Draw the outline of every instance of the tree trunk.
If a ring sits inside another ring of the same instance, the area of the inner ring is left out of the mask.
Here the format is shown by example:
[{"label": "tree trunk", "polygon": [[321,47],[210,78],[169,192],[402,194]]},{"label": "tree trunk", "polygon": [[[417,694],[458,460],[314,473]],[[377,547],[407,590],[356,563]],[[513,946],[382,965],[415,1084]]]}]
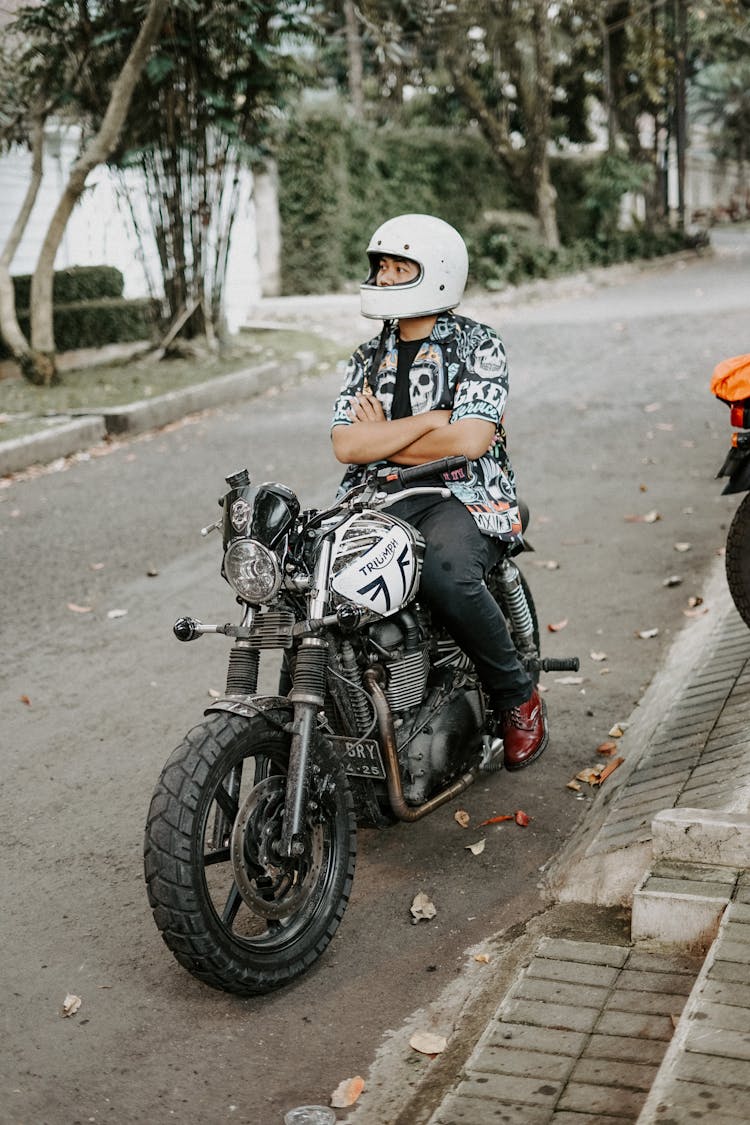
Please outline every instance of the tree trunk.
[{"label": "tree trunk", "polygon": [[109,156],[116,146],[127,115],[134,90],[151,48],[159,34],[170,0],[151,0],[136,40],[113,87],[101,126],[72,168],[64,191],[51,220],[41,248],[31,285],[31,348],[40,358],[39,368],[44,383],[52,382],[56,375],[55,352],[53,324],[53,290],[54,262],[69,218],[84,189],[88,174]]},{"label": "tree trunk", "polygon": [[343,6],[344,10],[348,68],[348,82],[350,97],[355,119],[359,121],[364,119],[363,70],[362,49],[356,10],[353,0],[344,0]]},{"label": "tree trunk", "polygon": [[558,248],[560,243],[556,212],[556,202],[557,194],[551,180],[548,148],[549,144],[553,71],[549,13],[549,3],[545,0],[534,0],[532,22],[536,68],[536,87],[528,115],[530,134],[527,138],[534,186],[535,208],[545,244],[551,248]]},{"label": "tree trunk", "polygon": [[45,112],[40,110],[33,118],[31,132],[31,146],[32,162],[31,177],[23,202],[0,257],[0,333],[13,358],[19,365],[23,373],[33,381],[35,366],[32,350],[18,322],[16,310],[15,292],[10,271],[11,265],[29,220],[42,181],[43,169],[44,126]]}]

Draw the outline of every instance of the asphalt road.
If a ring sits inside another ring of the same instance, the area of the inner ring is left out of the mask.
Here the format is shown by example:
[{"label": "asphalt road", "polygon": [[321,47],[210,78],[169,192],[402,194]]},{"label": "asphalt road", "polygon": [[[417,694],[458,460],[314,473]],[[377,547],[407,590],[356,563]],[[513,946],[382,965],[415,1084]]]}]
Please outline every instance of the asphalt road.
[{"label": "asphalt road", "polygon": [[[296,386],[105,449],[60,471],[22,476],[0,490],[3,667],[0,817],[5,847],[2,886],[3,981],[0,1122],[16,1125],[72,1125],[79,1122],[236,1122],[277,1125],[292,1105],[326,1101],[341,1079],[366,1073],[388,1030],[480,970],[465,951],[496,932],[521,924],[540,908],[539,873],[585,815],[589,803],[565,787],[574,773],[596,760],[595,749],[616,722],[626,722],[677,632],[689,626],[696,599],[723,543],[736,498],[725,498],[714,476],[729,443],[729,412],[708,393],[709,372],[720,358],[748,350],[750,236],[734,230],[718,239],[716,255],[613,275],[609,284],[575,284],[520,302],[477,297],[464,310],[489,320],[504,335],[511,363],[510,450],[532,517],[524,569],[534,591],[547,655],[580,655],[582,684],[546,682],[552,733],[550,749],[534,768],[475,786],[458,802],[478,820],[522,808],[534,819],[526,829],[507,823],[481,832],[488,842],[480,857],[465,850],[481,833],[457,827],[452,806],[413,826],[362,833],[353,898],[336,939],[316,968],[298,985],[263,1000],[238,1000],[201,986],[174,963],[151,921],[141,871],[142,832],[151,791],[165,758],[223,683],[228,644],[218,637],[181,647],[171,637],[171,623],[186,612],[207,620],[231,620],[235,607],[219,575],[219,537],[199,538],[199,527],[214,520],[225,474],[247,465],[255,479],[277,479],[297,489],[307,507],[325,503],[340,476],[325,435],[339,376],[321,373]],[[349,302],[316,302],[313,315],[323,330],[328,315],[344,351],[362,332]],[[434,921],[411,925],[408,907],[418,890],[428,893],[438,909]],[[310,317],[309,307],[290,301],[268,306],[263,315]],[[83,1000],[75,1016],[60,1015],[69,992]]]}]

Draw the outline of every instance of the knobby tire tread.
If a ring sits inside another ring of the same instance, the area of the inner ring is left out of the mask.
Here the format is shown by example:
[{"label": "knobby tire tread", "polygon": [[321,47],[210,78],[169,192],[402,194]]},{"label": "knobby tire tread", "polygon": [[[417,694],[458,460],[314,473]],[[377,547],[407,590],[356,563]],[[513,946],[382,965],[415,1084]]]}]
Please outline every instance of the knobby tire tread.
[{"label": "knobby tire tread", "polygon": [[[266,968],[243,965],[230,951],[228,942],[219,940],[207,917],[206,907],[194,885],[192,832],[201,802],[201,788],[215,763],[241,739],[248,739],[248,727],[262,731],[262,719],[249,720],[224,713],[212,715],[188,732],[165,766],[151,802],[145,835],[144,866],[148,895],[156,924],[173,955],[193,976],[213,987],[241,995],[260,995],[287,984],[308,969],[325,950],[343,917],[352,888],[356,850],[356,821],[351,794],[345,782],[341,790],[347,823],[346,868],[342,879],[340,871],[336,881],[341,884],[335,909],[328,915],[325,928],[313,944],[298,951],[292,960],[277,956],[276,963]],[[281,740],[266,724],[265,738]]]},{"label": "knobby tire tread", "polygon": [[725,559],[727,581],[732,599],[744,623],[750,628],[750,492],[743,497],[735,513],[728,532]]}]

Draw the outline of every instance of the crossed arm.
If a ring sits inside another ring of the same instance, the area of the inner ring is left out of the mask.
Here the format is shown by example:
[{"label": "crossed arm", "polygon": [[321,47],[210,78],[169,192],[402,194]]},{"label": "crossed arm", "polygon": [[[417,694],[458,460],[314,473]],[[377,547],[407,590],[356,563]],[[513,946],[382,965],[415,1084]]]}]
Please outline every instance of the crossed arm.
[{"label": "crossed arm", "polygon": [[333,427],[332,438],[334,454],[340,462],[348,464],[367,464],[374,461],[387,459],[396,464],[406,466],[416,465],[449,455],[462,454],[474,461],[489,449],[494,439],[495,427],[493,423],[475,418],[466,418],[449,425],[451,410],[434,410],[391,421],[386,420],[380,401],[374,396],[359,394],[352,409],[352,424]]}]

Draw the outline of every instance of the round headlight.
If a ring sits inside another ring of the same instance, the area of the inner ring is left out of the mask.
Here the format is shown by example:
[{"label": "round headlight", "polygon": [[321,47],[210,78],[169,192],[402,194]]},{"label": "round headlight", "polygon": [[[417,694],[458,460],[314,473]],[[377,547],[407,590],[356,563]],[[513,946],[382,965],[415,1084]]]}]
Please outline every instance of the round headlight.
[{"label": "round headlight", "polygon": [[232,543],[227,550],[224,557],[224,572],[231,586],[242,599],[252,604],[261,604],[269,601],[276,595],[281,583],[281,575],[279,565],[274,554],[259,543],[248,539],[239,539]]}]

